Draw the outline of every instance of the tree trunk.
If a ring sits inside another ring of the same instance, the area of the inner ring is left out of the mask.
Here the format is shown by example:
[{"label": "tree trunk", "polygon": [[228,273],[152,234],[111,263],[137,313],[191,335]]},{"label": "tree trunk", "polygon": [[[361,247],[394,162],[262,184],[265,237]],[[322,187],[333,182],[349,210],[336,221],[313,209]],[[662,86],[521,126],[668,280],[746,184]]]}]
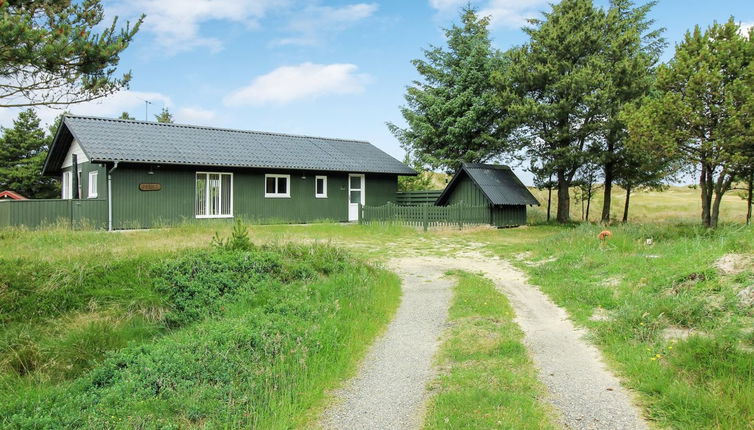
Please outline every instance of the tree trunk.
[{"label": "tree trunk", "polygon": [[550,178],[550,182],[548,185],[548,191],[547,212],[547,221],[549,222],[551,218],[551,211],[552,191],[553,187],[552,184],[552,178]]},{"label": "tree trunk", "polygon": [[593,192],[592,189],[593,185],[594,184],[590,183],[588,189],[587,199],[586,214],[586,221],[589,222],[589,217],[591,201],[592,196]]},{"label": "tree trunk", "polygon": [[[728,173],[727,169],[723,169],[714,184],[713,190],[714,192],[714,200],[712,203],[710,218],[710,227],[714,228],[718,226],[720,209],[721,202],[725,194],[730,188],[733,181],[733,176]],[[709,178],[712,178],[711,174]]]},{"label": "tree trunk", "polygon": [[712,193],[713,184],[711,168],[706,163],[702,163],[701,169],[700,182],[702,206],[702,222],[705,227],[712,227],[711,211],[713,191]]},{"label": "tree trunk", "polygon": [[748,179],[748,183],[747,206],[746,225],[750,225],[752,216],[752,199],[754,191],[752,189],[754,182],[754,171],[752,171]]},{"label": "tree trunk", "polygon": [[602,212],[601,217],[601,222],[605,224],[610,223],[611,201],[612,190],[613,182],[613,177],[614,163],[610,162],[605,165],[604,172],[605,176],[604,181],[604,195]]},{"label": "tree trunk", "polygon": [[627,185],[626,188],[626,196],[624,208],[622,221],[623,223],[627,223],[628,219],[629,208],[630,202],[631,188],[633,188],[629,185]]},{"label": "tree trunk", "polygon": [[561,223],[568,223],[570,220],[570,196],[569,183],[565,170],[557,170],[558,192],[557,222]]}]

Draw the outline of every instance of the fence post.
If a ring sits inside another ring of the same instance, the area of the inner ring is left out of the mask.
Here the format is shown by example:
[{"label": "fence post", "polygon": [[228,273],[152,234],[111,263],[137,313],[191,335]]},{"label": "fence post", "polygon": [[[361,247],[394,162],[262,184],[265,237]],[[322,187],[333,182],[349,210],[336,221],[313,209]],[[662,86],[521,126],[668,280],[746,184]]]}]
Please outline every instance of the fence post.
[{"label": "fence post", "polygon": [[428,205],[424,204],[426,205],[422,205],[423,211],[423,231],[426,232],[428,231],[428,221],[429,223],[428,216]]},{"label": "fence post", "polygon": [[457,207],[457,211],[458,221],[459,230],[462,230],[463,228],[463,208],[461,204],[460,203]]},{"label": "fence post", "polygon": [[358,202],[357,211],[357,216],[358,224],[363,224],[363,207],[360,202],[359,204]]},{"label": "fence post", "polygon": [[394,214],[393,206],[392,202],[388,202],[387,205],[387,224],[393,224],[394,222],[394,218],[393,220]]}]

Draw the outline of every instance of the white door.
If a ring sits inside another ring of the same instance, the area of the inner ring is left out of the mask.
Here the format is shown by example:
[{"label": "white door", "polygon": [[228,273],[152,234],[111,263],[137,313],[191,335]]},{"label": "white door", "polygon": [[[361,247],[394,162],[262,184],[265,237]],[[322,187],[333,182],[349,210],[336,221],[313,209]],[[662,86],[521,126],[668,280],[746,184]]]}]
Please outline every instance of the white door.
[{"label": "white door", "polygon": [[348,196],[349,201],[348,206],[348,221],[358,221],[358,204],[365,205],[365,178],[363,174],[349,174],[348,183],[349,181]]}]

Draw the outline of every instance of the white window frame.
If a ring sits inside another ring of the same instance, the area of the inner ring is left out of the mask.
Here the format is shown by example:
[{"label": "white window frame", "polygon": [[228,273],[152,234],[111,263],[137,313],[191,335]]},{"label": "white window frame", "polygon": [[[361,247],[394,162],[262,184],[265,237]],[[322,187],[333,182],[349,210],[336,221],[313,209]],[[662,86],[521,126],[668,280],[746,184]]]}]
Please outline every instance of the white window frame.
[{"label": "white window frame", "polygon": [[[226,218],[234,218],[234,177],[232,172],[221,172],[197,171],[195,174],[194,191],[195,189],[194,208],[195,216],[197,219]],[[222,176],[225,175],[230,176],[230,214],[225,214],[211,215],[206,213],[210,210],[209,197],[209,174],[216,174],[220,175],[220,189],[218,206],[222,209]],[[205,215],[196,214],[196,182],[199,174],[203,174],[207,175],[205,182]]]},{"label": "white window frame", "polygon": [[88,198],[92,199],[98,197],[98,171],[90,171],[88,175]]},{"label": "white window frame", "polygon": [[64,171],[62,175],[61,194],[61,199],[71,199],[72,195],[72,171]]},{"label": "white window frame", "polygon": [[[327,183],[327,176],[322,175],[318,175],[316,176],[315,177],[315,197],[318,198],[327,198],[328,196]],[[321,178],[323,181],[323,193],[321,193],[321,194],[317,192],[317,183]]]},{"label": "white window frame", "polygon": [[[264,198],[290,198],[291,186],[291,174],[265,174],[264,181]],[[285,178],[287,182],[286,191],[285,193],[277,193],[278,183],[277,178]],[[267,182],[268,178],[276,178],[275,185],[276,193],[267,193]]]}]

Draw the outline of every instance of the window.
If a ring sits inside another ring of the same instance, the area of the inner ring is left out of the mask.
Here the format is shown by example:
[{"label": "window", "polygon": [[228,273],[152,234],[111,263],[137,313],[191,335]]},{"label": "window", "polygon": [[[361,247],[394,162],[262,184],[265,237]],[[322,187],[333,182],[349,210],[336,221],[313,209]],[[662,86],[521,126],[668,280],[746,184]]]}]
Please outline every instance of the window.
[{"label": "window", "polygon": [[315,176],[315,198],[327,198],[327,176]]},{"label": "window", "polygon": [[226,173],[197,172],[196,177],[196,189],[195,212],[197,218],[227,218],[233,216],[233,173]]},{"label": "window", "polygon": [[97,184],[98,176],[98,171],[93,171],[89,172],[88,179],[88,198],[98,198],[98,182]]},{"label": "window", "polygon": [[265,198],[290,198],[290,190],[289,186],[290,182],[290,175],[274,174],[265,174]]},{"label": "window", "polygon": [[62,181],[62,187],[61,199],[71,199],[72,195],[72,175],[70,171],[65,171],[67,172],[63,172]]}]

